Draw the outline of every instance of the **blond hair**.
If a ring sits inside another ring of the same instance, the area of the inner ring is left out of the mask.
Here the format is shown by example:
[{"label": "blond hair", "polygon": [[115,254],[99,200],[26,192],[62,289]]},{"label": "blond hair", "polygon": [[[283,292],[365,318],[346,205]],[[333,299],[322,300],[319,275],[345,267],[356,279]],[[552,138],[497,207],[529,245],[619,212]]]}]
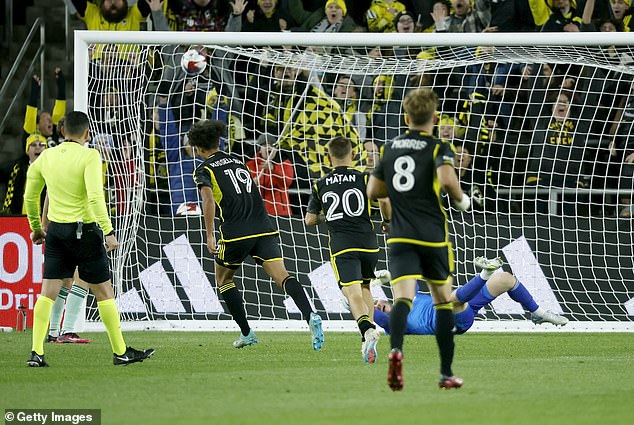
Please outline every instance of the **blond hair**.
[{"label": "blond hair", "polygon": [[438,102],[438,96],[431,89],[425,88],[419,88],[411,91],[406,95],[403,101],[403,108],[409,119],[411,125],[418,126],[427,124],[434,118]]}]

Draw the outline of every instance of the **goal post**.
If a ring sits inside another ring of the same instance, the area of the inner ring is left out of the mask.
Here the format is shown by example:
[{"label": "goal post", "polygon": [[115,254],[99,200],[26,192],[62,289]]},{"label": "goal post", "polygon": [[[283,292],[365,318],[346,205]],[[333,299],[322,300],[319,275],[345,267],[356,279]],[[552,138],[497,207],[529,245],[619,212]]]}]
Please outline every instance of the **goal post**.
[{"label": "goal post", "polygon": [[[213,260],[206,250],[200,202],[190,174],[198,163],[186,145],[186,130],[199,118],[223,119],[229,128],[222,147],[249,163],[277,226],[287,269],[298,276],[328,329],[355,330],[356,326],[342,301],[329,260],[326,227],[307,227],[302,219],[311,182],[329,168],[323,145],[335,134],[353,139],[358,167],[371,167],[381,146],[407,128],[400,101],[407,91],[420,86],[430,87],[440,96],[436,135],[454,140],[460,183],[473,199],[475,208],[465,213],[447,209],[457,268],[454,285],[462,285],[475,273],[472,258],[483,255],[504,257],[506,270],[514,273],[544,308],[562,313],[571,320],[563,331],[634,331],[634,256],[632,242],[634,166],[629,156],[634,150],[634,92],[634,36],[629,33],[386,34],[117,32],[75,31],[74,109],[89,113],[94,144],[104,156],[107,199],[121,247],[112,254],[113,283],[124,326],[147,329],[236,329],[213,282]],[[256,329],[297,330],[306,328],[295,305],[249,260],[237,271],[236,282],[244,297],[247,315]],[[480,312],[475,330],[552,330],[548,326],[534,327],[522,307],[504,295]],[[208,56],[208,67],[200,75],[188,75],[180,68],[181,53],[194,45]],[[277,172],[264,170],[254,157],[261,149],[256,140],[264,133],[272,138]],[[383,235],[378,235],[381,251],[378,269],[389,269]],[[375,297],[391,297],[389,286],[374,286]],[[89,302],[88,327],[97,317],[95,306]],[[372,219],[381,223],[377,208]]]}]

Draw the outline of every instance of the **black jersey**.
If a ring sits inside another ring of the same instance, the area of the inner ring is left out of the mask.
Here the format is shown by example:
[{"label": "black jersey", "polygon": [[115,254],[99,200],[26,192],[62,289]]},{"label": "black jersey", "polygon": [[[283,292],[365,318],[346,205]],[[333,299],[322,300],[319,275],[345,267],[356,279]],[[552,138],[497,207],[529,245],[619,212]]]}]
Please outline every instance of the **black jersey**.
[{"label": "black jersey", "polygon": [[257,185],[253,181],[251,175],[247,167],[239,160],[222,151],[218,151],[197,167],[194,173],[194,180],[199,188],[203,186],[209,186],[212,190],[215,201],[218,206],[221,222],[220,229],[221,239],[226,242],[277,233],[272,224],[267,213]]},{"label": "black jersey", "polygon": [[407,131],[384,146],[381,158],[374,172],[374,176],[386,183],[392,206],[392,219],[388,243],[404,242],[427,245],[431,243],[448,242],[448,234],[446,214],[441,201],[441,190],[435,169],[445,164],[454,165],[455,149],[450,142],[438,139],[424,132],[413,132]]},{"label": "black jersey", "polygon": [[378,251],[377,237],[370,219],[370,206],[366,191],[368,175],[355,169],[343,166],[336,168],[314,183],[308,206],[308,212],[316,214],[324,213],[329,232],[329,240],[331,256],[350,251]]}]

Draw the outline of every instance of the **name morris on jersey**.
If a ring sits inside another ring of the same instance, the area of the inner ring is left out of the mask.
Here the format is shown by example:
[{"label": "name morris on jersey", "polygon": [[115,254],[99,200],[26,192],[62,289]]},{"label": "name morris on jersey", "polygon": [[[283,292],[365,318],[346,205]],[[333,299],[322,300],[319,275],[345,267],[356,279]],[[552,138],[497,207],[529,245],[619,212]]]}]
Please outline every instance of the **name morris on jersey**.
[{"label": "name morris on jersey", "polygon": [[356,180],[356,175],[348,174],[333,174],[325,178],[325,184],[328,185],[336,183],[339,184],[345,182],[355,182]]},{"label": "name morris on jersey", "polygon": [[394,149],[409,149],[422,150],[427,147],[427,142],[423,140],[411,139],[397,139],[392,142],[391,147]]}]

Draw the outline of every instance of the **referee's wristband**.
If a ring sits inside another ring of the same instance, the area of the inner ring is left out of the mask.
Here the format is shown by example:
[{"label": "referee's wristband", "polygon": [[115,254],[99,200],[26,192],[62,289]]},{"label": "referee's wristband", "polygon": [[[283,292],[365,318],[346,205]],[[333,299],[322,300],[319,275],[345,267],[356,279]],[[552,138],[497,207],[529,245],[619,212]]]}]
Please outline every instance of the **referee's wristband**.
[{"label": "referee's wristband", "polygon": [[470,197],[466,194],[464,192],[462,198],[458,201],[454,201],[455,208],[461,211],[465,211],[469,209],[471,202]]},{"label": "referee's wristband", "polygon": [[104,236],[109,236],[114,235],[114,229],[112,229],[109,233]]}]

